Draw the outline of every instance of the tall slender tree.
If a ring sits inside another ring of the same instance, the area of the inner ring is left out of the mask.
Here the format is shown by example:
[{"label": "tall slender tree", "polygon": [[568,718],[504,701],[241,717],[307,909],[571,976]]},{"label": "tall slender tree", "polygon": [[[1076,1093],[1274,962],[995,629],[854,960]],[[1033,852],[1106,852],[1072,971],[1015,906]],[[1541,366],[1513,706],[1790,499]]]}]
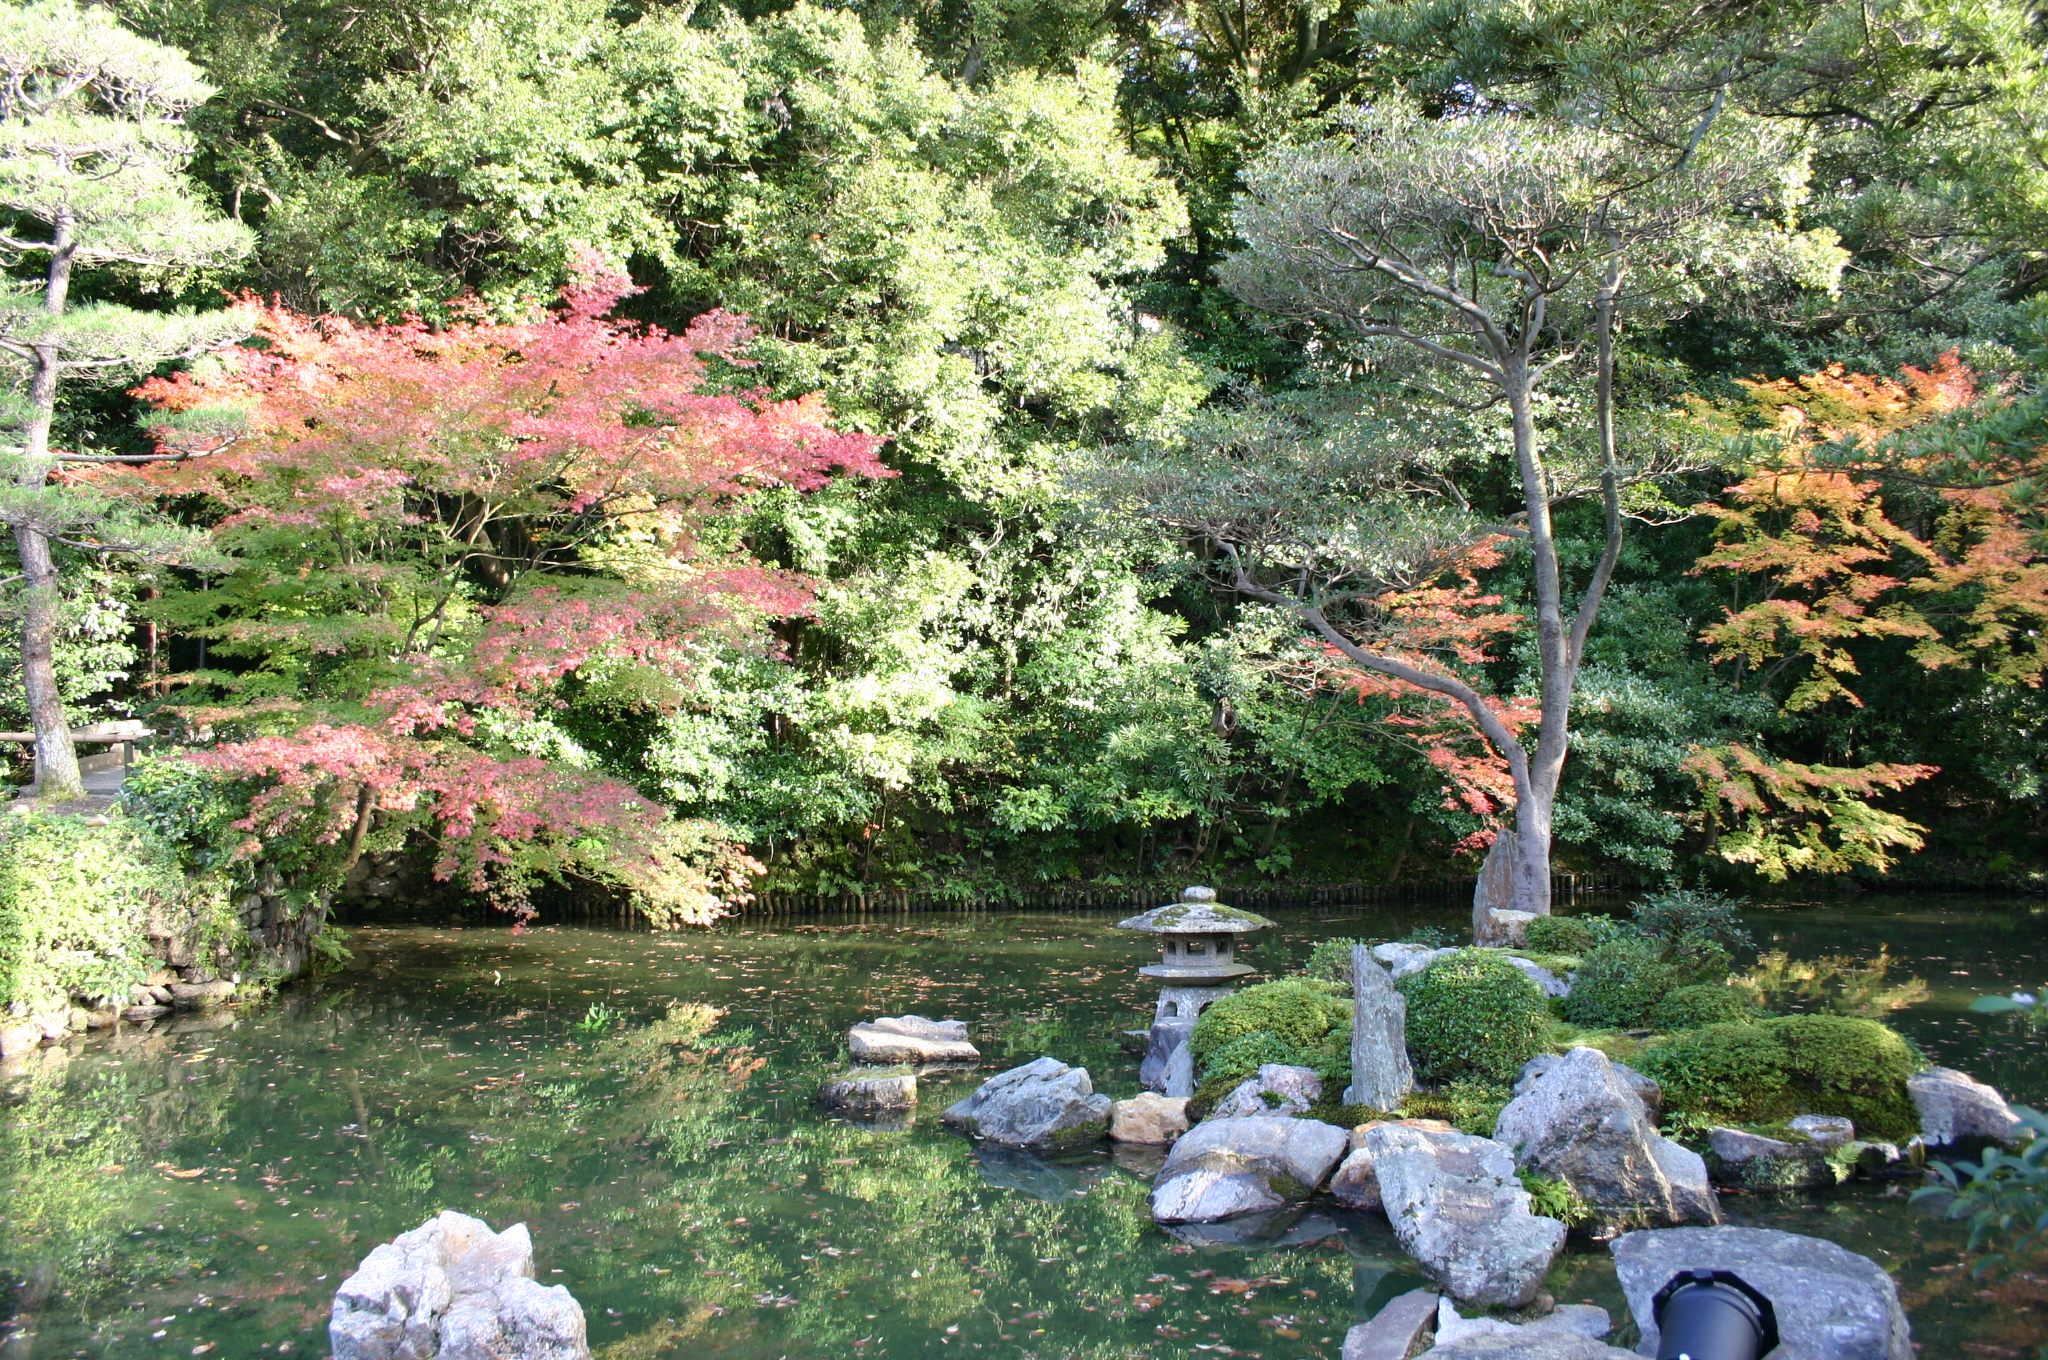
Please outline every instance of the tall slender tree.
[{"label": "tall slender tree", "polygon": [[[1313,328],[1317,352],[1380,378],[1406,376],[1375,417],[1336,434],[1218,442],[1213,456],[1137,459],[1123,492],[1142,511],[1213,543],[1223,583],[1242,595],[1293,611],[1322,642],[1359,666],[1459,705],[1512,771],[1516,808],[1511,900],[1518,910],[1548,912],[1552,816],[1569,742],[1571,700],[1586,642],[1622,548],[1628,487],[1672,469],[1658,439],[1624,448],[1616,432],[1615,341],[1621,313],[1670,313],[1700,299],[1711,277],[1770,271],[1828,285],[1841,264],[1830,237],[1806,238],[1790,227],[1798,180],[1796,148],[1748,127],[1710,127],[1670,148],[1599,129],[1500,113],[1431,122],[1383,110],[1345,115],[1338,136],[1269,152],[1249,170],[1234,222],[1245,245],[1221,270],[1225,284],[1255,307]],[[1467,666],[1413,626],[1386,602],[1459,571],[1479,548],[1504,536],[1521,540],[1530,557],[1540,690],[1532,743]],[[1572,597],[1552,520],[1556,503],[1590,494],[1604,506],[1603,551]],[[1487,504],[1483,453],[1495,413],[1504,414],[1517,506]],[[1432,451],[1411,409],[1431,404],[1465,408],[1467,448]],[[1589,428],[1542,414],[1540,393],[1571,379],[1583,385]]]},{"label": "tall slender tree", "polygon": [[62,467],[149,459],[152,455],[92,454],[54,449],[49,439],[60,386],[66,377],[131,374],[231,339],[241,320],[229,314],[153,313],[108,303],[73,304],[70,293],[76,269],[110,266],[176,273],[239,256],[251,247],[249,233],[205,204],[183,171],[194,149],[183,116],[212,92],[183,54],[130,33],[102,10],[61,0],[0,9],[0,252],[21,271],[0,306],[0,356],[13,371],[14,390],[1,416],[12,431],[0,517],[12,530],[21,568],[23,674],[35,737],[37,788],[48,799],[76,798],[85,792],[53,664],[60,590],[56,546],[174,557],[193,540],[57,475]]}]

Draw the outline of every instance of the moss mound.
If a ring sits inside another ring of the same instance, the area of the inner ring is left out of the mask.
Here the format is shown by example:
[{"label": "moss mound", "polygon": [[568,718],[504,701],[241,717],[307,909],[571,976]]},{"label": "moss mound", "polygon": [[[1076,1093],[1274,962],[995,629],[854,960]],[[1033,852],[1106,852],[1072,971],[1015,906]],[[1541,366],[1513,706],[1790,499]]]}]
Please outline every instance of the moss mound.
[{"label": "moss mound", "polygon": [[1217,1049],[1201,1068],[1204,1086],[1220,1083],[1224,1092],[1255,1075],[1260,1067],[1270,1063],[1308,1066],[1304,1049],[1272,1033],[1259,1031],[1237,1036]]},{"label": "moss mound", "polygon": [[[1251,1035],[1272,1036],[1297,1053],[1313,1048],[1332,1028],[1350,1023],[1350,1003],[1332,994],[1328,987],[1300,979],[1289,979],[1248,987],[1209,1005],[1199,1017],[1190,1039],[1195,1067],[1207,1077],[1217,1056],[1232,1042]],[[1265,1061],[1302,1061],[1295,1059],[1270,1058]]]},{"label": "moss mound", "polygon": [[1624,1029],[1650,1027],[1652,1013],[1659,1002],[1683,983],[1677,969],[1665,961],[1665,949],[1658,941],[1628,934],[1587,951],[1563,1005],[1565,1019],[1586,1027]]},{"label": "moss mound", "polygon": [[1921,1065],[1918,1053],[1899,1034],[1874,1021],[1837,1016],[1799,1015],[1761,1021],[1711,1024],[1676,1036],[1645,1051],[1635,1065],[1662,1085],[1668,1108],[1732,1123],[1766,1123],[1806,1112],[1850,1117],[1863,1137],[1905,1139],[1917,1131],[1917,1118],[1904,1082]]},{"label": "moss mound", "polygon": [[1467,949],[1439,960],[1421,973],[1397,984],[1407,997],[1407,1038],[1411,1059],[1420,1078],[1439,1083],[1467,1080],[1498,1083],[1511,1082],[1523,1064],[1543,1049],[1548,1014],[1542,992],[1524,973],[1493,951]]},{"label": "moss mound", "polygon": [[1651,1013],[1650,1026],[1663,1033],[1675,1033],[1719,1023],[1744,1022],[1755,1018],[1755,1012],[1742,996],[1724,984],[1703,983],[1679,987],[1657,1002]]}]

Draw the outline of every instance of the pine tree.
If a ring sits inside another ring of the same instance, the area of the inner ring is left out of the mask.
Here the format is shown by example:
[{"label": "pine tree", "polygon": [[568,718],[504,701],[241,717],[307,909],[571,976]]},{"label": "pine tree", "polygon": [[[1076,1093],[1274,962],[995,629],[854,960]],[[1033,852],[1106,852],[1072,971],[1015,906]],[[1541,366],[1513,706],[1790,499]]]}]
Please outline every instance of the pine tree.
[{"label": "pine tree", "polygon": [[14,371],[15,388],[0,416],[10,430],[0,517],[13,531],[24,585],[22,643],[25,686],[35,735],[37,788],[48,799],[80,798],[84,791],[53,664],[60,586],[53,546],[176,557],[185,540],[175,530],[140,519],[120,502],[57,476],[63,466],[129,461],[153,455],[91,455],[52,449],[49,438],[60,384],[68,377],[140,372],[231,339],[239,320],[229,314],[151,313],[108,303],[73,304],[68,297],[76,269],[122,265],[155,271],[183,272],[248,252],[248,230],[205,205],[183,172],[194,148],[183,116],[213,92],[183,54],[128,32],[103,10],[82,8],[72,0],[40,0],[0,11],[0,205],[6,209],[0,243],[10,262],[33,269],[0,304],[0,355]]}]

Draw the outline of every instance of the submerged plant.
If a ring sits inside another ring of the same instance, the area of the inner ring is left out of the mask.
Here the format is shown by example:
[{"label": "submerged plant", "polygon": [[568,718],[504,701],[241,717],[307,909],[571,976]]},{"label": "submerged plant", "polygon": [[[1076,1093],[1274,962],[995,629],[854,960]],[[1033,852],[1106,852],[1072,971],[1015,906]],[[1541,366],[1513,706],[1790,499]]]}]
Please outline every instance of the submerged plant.
[{"label": "submerged plant", "polygon": [[586,1034],[598,1034],[607,1032],[616,1027],[623,1018],[622,1013],[602,1002],[590,1004],[582,1019],[574,1023],[574,1029]]},{"label": "submerged plant", "polygon": [[1748,973],[1732,979],[1730,984],[1745,993],[1752,1003],[1763,1009],[1784,1009],[1792,1003],[1803,1002],[1837,1014],[1872,1019],[1927,999],[1931,992],[1923,979],[1912,977],[1896,982],[1889,975],[1896,962],[1884,944],[1876,956],[1865,962],[1848,955],[1832,955],[1797,961],[1784,951],[1766,951]]}]

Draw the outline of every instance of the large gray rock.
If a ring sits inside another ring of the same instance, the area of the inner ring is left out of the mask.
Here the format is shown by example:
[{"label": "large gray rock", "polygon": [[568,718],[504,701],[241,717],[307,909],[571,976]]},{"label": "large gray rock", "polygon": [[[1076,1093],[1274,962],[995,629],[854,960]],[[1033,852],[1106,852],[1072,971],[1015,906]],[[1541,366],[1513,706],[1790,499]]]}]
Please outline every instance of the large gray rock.
[{"label": "large gray rock", "polygon": [[1633,1354],[1602,1342],[1563,1332],[1542,1331],[1530,1334],[1525,1330],[1511,1335],[1490,1334],[1470,1336],[1436,1346],[1422,1354],[1417,1360],[1637,1360]]},{"label": "large gray rock", "polygon": [[1436,1326],[1438,1313],[1436,1292],[1419,1288],[1389,1301],[1369,1322],[1353,1326],[1348,1330],[1342,1349],[1342,1360],[1407,1360],[1424,1342]]},{"label": "large gray rock", "polygon": [[1010,1146],[1065,1146],[1093,1142],[1105,1135],[1112,1103],[1107,1096],[1096,1094],[1086,1068],[1070,1067],[1048,1056],[992,1077],[972,1095],[948,1108],[941,1117],[944,1123],[972,1135]]},{"label": "large gray rock", "polygon": [[[1186,1047],[1192,1033],[1193,1021],[1182,1022],[1158,1020],[1149,1028],[1146,1048],[1140,1066],[1140,1084],[1145,1090],[1171,1096],[1186,1097],[1193,1093],[1191,1052]],[[1186,1090],[1172,1090],[1175,1084],[1185,1084]],[[1185,1070],[1177,1075],[1176,1066]],[[1184,1059],[1176,1065],[1176,1058]]]},{"label": "large gray rock", "polygon": [[1906,1084],[1920,1116],[1922,1142],[1938,1147],[1974,1138],[2009,1142],[2020,1128],[2020,1121],[1998,1090],[1955,1069],[1933,1066],[1909,1077]]},{"label": "large gray rock", "polygon": [[1421,972],[1438,959],[1460,951],[1455,947],[1435,948],[1427,945],[1404,942],[1392,942],[1374,946],[1370,952],[1373,958],[1387,969],[1392,979],[1397,981]]},{"label": "large gray rock", "polygon": [[1772,1301],[1781,1339],[1771,1360],[1912,1360],[1910,1328],[1891,1278],[1876,1263],[1823,1239],[1766,1229],[1717,1227],[1632,1232],[1612,1243],[1618,1276],[1643,1339],[1640,1352],[1654,1356],[1660,1335],[1651,1312],[1651,1299],[1678,1271],[1696,1269],[1731,1271]]},{"label": "large gray rock", "polygon": [[1830,1142],[1824,1145],[1805,1137],[1783,1140],[1728,1127],[1709,1129],[1707,1163],[1711,1177],[1719,1183],[1757,1189],[1788,1189],[1841,1184],[1855,1172],[1864,1144]]},{"label": "large gray rock", "polygon": [[882,1064],[905,1063],[977,1063],[981,1055],[969,1041],[966,1023],[957,1020],[937,1021],[915,1015],[884,1017],[854,1025],[848,1035],[849,1052],[856,1061]]},{"label": "large gray rock", "polygon": [[1271,1212],[1315,1193],[1343,1156],[1348,1145],[1347,1131],[1318,1121],[1277,1116],[1204,1121],[1175,1142],[1150,1194],[1154,1220],[1164,1223],[1211,1222],[1242,1214]]},{"label": "large gray rock", "polygon": [[[1365,1135],[1387,1121],[1374,1121],[1353,1129],[1350,1140],[1350,1150],[1331,1177],[1328,1193],[1341,1204],[1357,1210],[1377,1210],[1383,1207],[1371,1153],[1363,1146]],[[1445,1133],[1457,1132],[1451,1124],[1432,1119],[1396,1121],[1412,1128]]]},{"label": "large gray rock", "polygon": [[1719,1214],[1703,1159],[1660,1135],[1640,1095],[1601,1050],[1578,1046],[1535,1078],[1500,1112],[1494,1138],[1513,1148],[1519,1165],[1568,1182],[1604,1223],[1667,1227],[1688,1222],[1719,1222]]},{"label": "large gray rock", "polygon": [[1322,1096],[1322,1082],[1312,1069],[1286,1064],[1263,1064],[1254,1077],[1239,1084],[1207,1115],[1207,1119],[1227,1119],[1277,1115],[1297,1115],[1307,1112]]},{"label": "large gray rock", "polygon": [[[1613,1067],[1644,1102],[1653,1120],[1661,1116],[1663,1096],[1660,1084],[1653,1079],[1618,1061],[1613,1061]],[[1521,1096],[1533,1085],[1536,1079],[1563,1060],[1564,1054],[1544,1053],[1531,1058],[1521,1069],[1510,1091],[1513,1096]]]},{"label": "large gray rock", "polygon": [[854,1071],[827,1078],[818,1088],[818,1101],[827,1108],[858,1113],[912,1108],[918,1104],[917,1076],[907,1069],[876,1074]]},{"label": "large gray rock", "polygon": [[1361,1145],[1371,1159],[1384,1208],[1402,1246],[1419,1262],[1425,1274],[1463,1302],[1521,1307],[1532,1301],[1566,1239],[1563,1223],[1532,1214],[1511,1153],[1500,1143],[1459,1133],[1440,1133],[1389,1123],[1369,1129]]},{"label": "large gray rock", "polygon": [[426,1224],[374,1249],[336,1292],[329,1329],[333,1360],[589,1360],[582,1309],[564,1286],[543,1287],[533,1279],[531,1240],[523,1223],[495,1235],[483,1221],[446,1210]]},{"label": "large gray rock", "polygon": [[[1541,989],[1546,997],[1559,998],[1570,995],[1571,983],[1531,960],[1514,954],[1506,954],[1506,961],[1520,970]],[[1504,914],[1496,912],[1496,920]]]},{"label": "large gray rock", "polygon": [[1435,1334],[1438,1345],[1446,1345],[1474,1337],[1487,1335],[1532,1338],[1548,1335],[1567,1335],[1593,1340],[1603,1339],[1612,1332],[1612,1321],[1604,1309],[1588,1304],[1558,1306],[1549,1313],[1525,1323],[1515,1323],[1492,1317],[1463,1318],[1446,1298],[1440,1305]]},{"label": "large gray rock", "polygon": [[1390,975],[1362,944],[1351,949],[1354,1008],[1354,1025],[1351,1045],[1352,1083],[1343,1096],[1347,1103],[1381,1111],[1395,1111],[1414,1088],[1414,1077],[1405,1042],[1406,999],[1393,987]]},{"label": "large gray rock", "polygon": [[1512,909],[1513,864],[1518,836],[1512,828],[1504,828],[1497,833],[1475,884],[1472,918],[1474,944],[1483,947],[1519,946],[1526,943],[1526,929],[1535,914]]}]

